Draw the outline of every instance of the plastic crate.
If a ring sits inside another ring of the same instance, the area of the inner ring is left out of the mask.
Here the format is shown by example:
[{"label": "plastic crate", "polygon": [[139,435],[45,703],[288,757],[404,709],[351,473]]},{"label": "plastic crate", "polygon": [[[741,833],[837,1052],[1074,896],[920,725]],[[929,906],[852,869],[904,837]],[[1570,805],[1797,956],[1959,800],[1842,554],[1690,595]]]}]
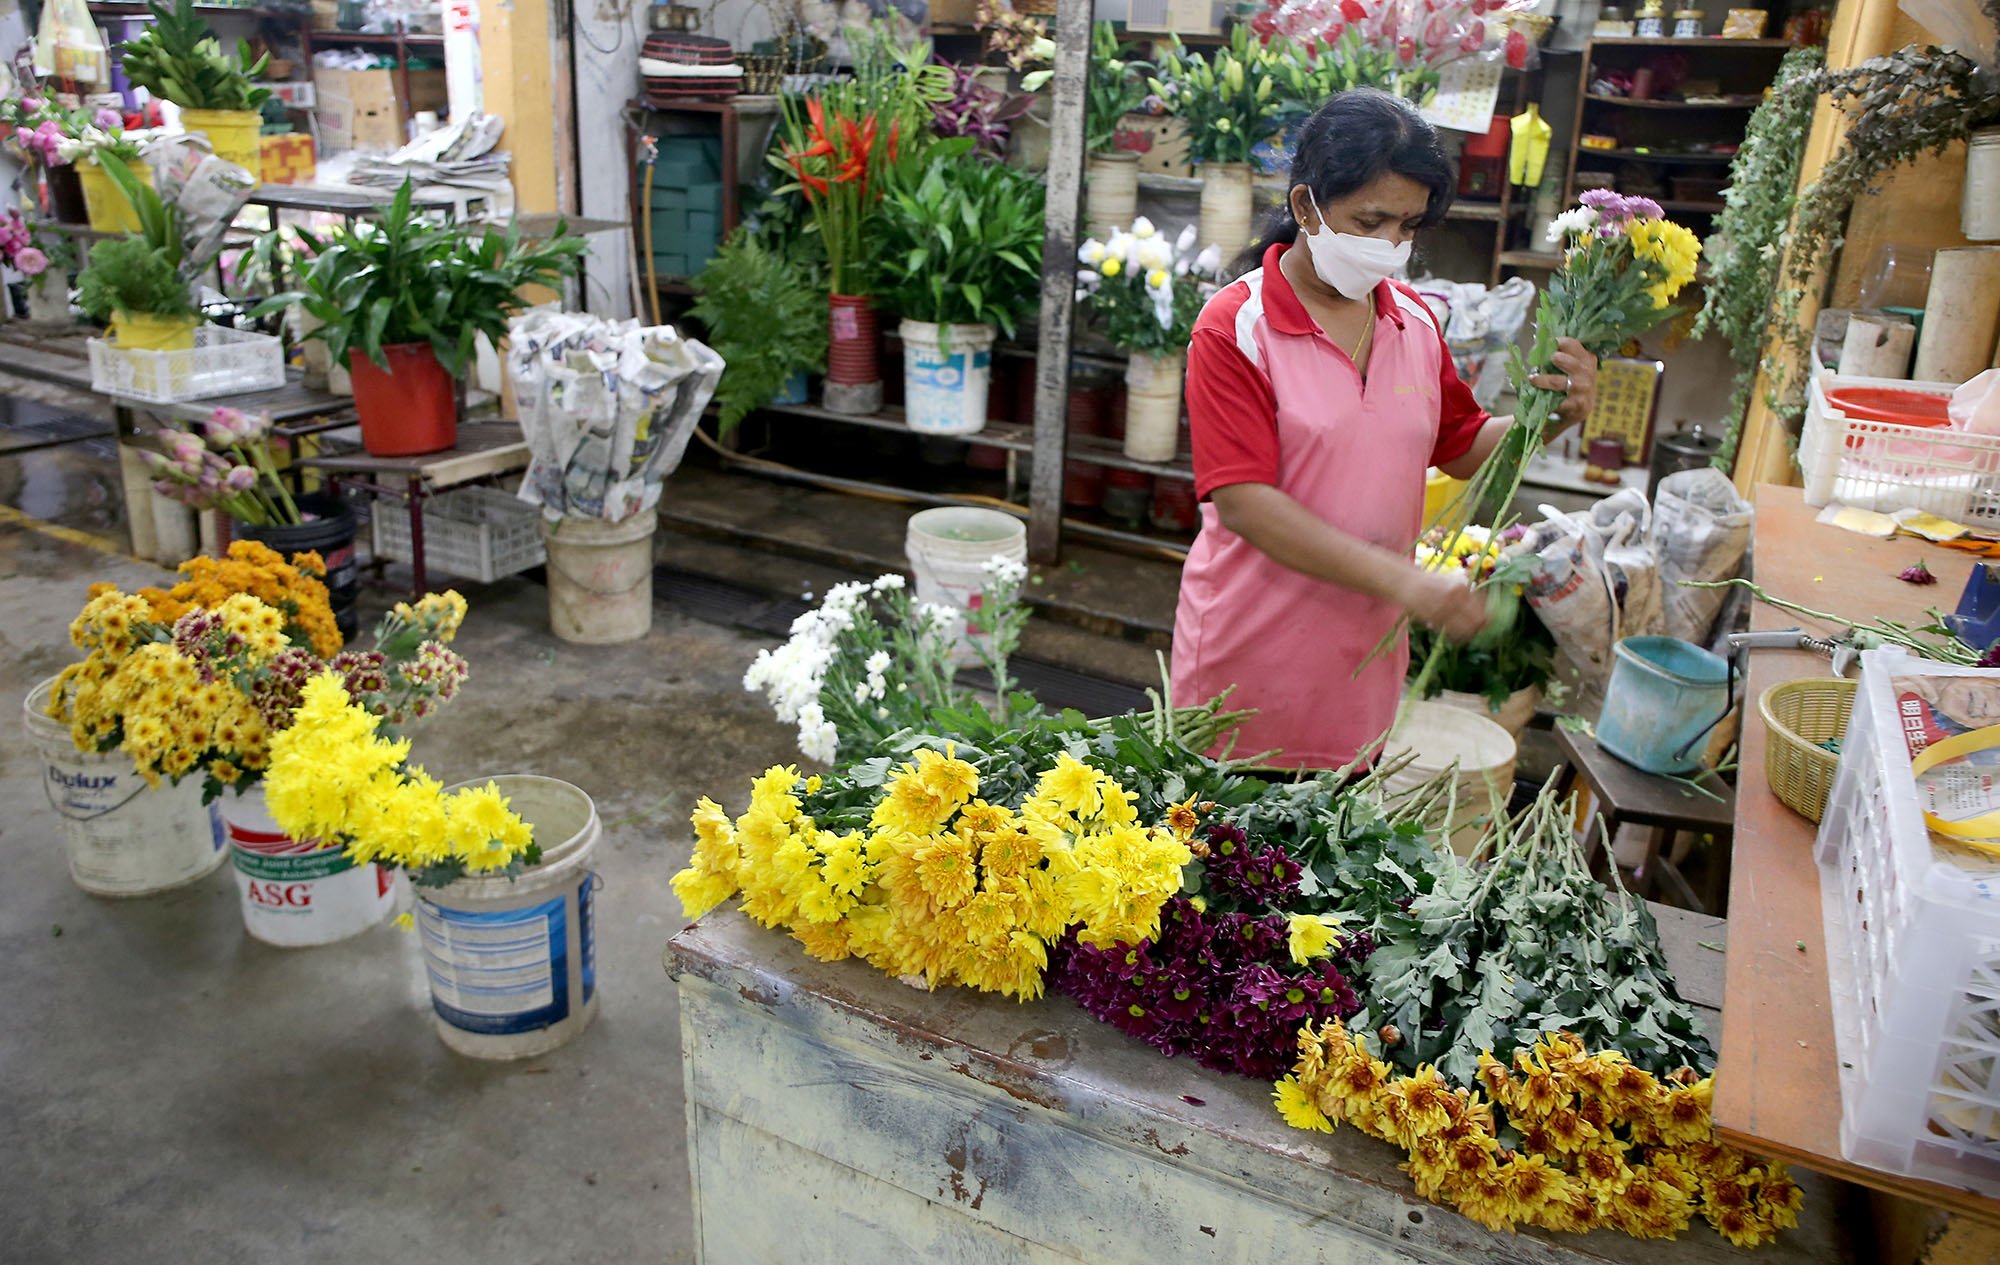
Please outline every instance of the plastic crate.
[{"label": "plastic crate", "polygon": [[1808,385],[1808,404],[1798,452],[1807,505],[1822,506],[1832,502],[1886,513],[1913,507],[1959,521],[2000,526],[2000,436],[1977,435],[1949,429],[1923,429],[1850,417],[1829,403],[1826,392],[1845,387],[1868,387],[1949,395],[1956,389],[1952,384],[1844,376],[1821,370]]},{"label": "plastic crate", "polygon": [[[488,584],[545,563],[545,549],[537,508],[502,490],[471,486],[442,493],[424,501],[423,522],[426,568]],[[376,559],[407,563],[414,561],[408,514],[399,506],[377,506],[370,523]]]},{"label": "plastic crate", "polygon": [[93,391],[147,402],[166,403],[273,389],[285,385],[283,351],[279,338],[210,324],[197,327],[193,349],[174,351],[122,350],[108,340],[90,339],[88,346]]},{"label": "plastic crate", "polygon": [[1814,850],[1820,873],[1842,1098],[1841,1145],[1847,1159],[1873,1167],[2000,1196],[2000,862],[1965,849],[1936,847],[1924,822],[1891,676],[2000,677],[2000,672],[1935,664],[1893,649],[1867,652],[1840,763]]}]

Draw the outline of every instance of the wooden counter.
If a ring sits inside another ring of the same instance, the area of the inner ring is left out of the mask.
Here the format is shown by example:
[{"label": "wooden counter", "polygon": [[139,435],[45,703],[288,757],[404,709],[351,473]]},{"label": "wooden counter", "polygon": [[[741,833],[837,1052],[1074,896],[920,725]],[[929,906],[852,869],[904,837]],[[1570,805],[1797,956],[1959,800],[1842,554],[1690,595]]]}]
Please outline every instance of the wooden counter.
[{"label": "wooden counter", "polygon": [[[1772,795],[1762,776],[1766,731],[1755,701],[1773,683],[1830,672],[1826,658],[1803,652],[1756,651],[1750,656],[1735,820],[1728,959],[1713,1112],[1719,1134],[1745,1149],[1788,1159],[1816,1171],[1988,1221],[2000,1222],[2000,1202],[1959,1189],[1852,1164],[1840,1155],[1841,1095],[1830,1002],[1819,871],[1812,857],[1817,827],[1788,809]],[[1884,541],[1817,524],[1799,488],[1758,487],[1753,562],[1758,583],[1774,596],[1845,616],[1920,621],[1929,607],[1952,608],[1974,564],[1968,556],[1907,537]],[[1753,628],[1839,632],[1760,603],[1754,609]],[[1934,587],[1900,582],[1897,573],[1921,559],[1939,579]]]},{"label": "wooden counter", "polygon": [[[925,1262],[941,1265],[1137,1265],[1272,1262],[1356,1265],[1711,1265],[1750,1260],[1776,1265],[1853,1261],[1842,1223],[1844,1188],[1809,1175],[1802,1224],[1753,1256],[1731,1247],[1699,1220],[1676,1241],[1640,1241],[1610,1230],[1583,1236],[1493,1232],[1415,1195],[1398,1149],[1344,1126],[1331,1135],[1289,1129],[1273,1109],[1268,1084],[1169,1059],[1055,997],[1026,1005],[960,988],[921,993],[854,961],[813,962],[790,937],[756,927],[737,912],[715,912],[673,938],[666,966],[678,981],[697,1262],[710,1265],[781,1261],[794,1265]],[[1661,909],[1663,943],[1690,999],[1715,998],[1720,921]]]}]

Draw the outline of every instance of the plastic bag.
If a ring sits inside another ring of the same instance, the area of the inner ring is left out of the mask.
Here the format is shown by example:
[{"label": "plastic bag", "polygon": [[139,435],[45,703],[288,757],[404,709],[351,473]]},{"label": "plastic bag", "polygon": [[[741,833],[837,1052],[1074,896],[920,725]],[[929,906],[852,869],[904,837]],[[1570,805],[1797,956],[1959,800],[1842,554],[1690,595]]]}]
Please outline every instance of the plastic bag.
[{"label": "plastic bag", "polygon": [[1750,540],[1754,516],[1751,504],[1738,495],[1730,479],[1712,466],[1674,473],[1662,479],[1657,487],[1651,538],[1665,589],[1667,635],[1702,645],[1726,596],[1726,590],[1683,588],[1681,581],[1715,582],[1735,576]]},{"label": "plastic bag", "polygon": [[2000,435],[2000,369],[1989,369],[1980,373],[1956,388],[1951,397],[1948,412],[1953,428],[1975,434]]},{"label": "plastic bag", "polygon": [[109,85],[109,59],[102,35],[85,0],[50,0],[43,9],[35,44],[35,69],[45,77],[74,84],[80,91]]},{"label": "plastic bag", "polygon": [[1529,546],[1538,556],[1537,568],[1526,587],[1527,600],[1566,656],[1576,665],[1583,685],[1600,688],[1608,678],[1614,644],[1623,637],[1658,632],[1665,623],[1659,567],[1646,540],[1651,515],[1642,492],[1626,489],[1599,502],[1583,515],[1566,515],[1544,506],[1545,522],[1529,529]]}]

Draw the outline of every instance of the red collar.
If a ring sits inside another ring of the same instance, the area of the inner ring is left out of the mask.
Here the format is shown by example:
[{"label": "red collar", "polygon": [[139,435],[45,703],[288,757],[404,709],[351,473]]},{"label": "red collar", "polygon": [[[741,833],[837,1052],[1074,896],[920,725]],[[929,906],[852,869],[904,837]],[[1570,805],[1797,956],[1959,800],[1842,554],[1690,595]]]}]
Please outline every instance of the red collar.
[{"label": "red collar", "polygon": [[[1293,244],[1275,243],[1265,251],[1262,266],[1264,279],[1262,295],[1266,319],[1274,330],[1285,334],[1307,336],[1320,332],[1318,325],[1306,311],[1279,263],[1288,248],[1308,249],[1301,241]],[[1403,328],[1403,317],[1394,296],[1393,283],[1386,280],[1378,285],[1373,294],[1378,318],[1387,319],[1399,330]]]}]

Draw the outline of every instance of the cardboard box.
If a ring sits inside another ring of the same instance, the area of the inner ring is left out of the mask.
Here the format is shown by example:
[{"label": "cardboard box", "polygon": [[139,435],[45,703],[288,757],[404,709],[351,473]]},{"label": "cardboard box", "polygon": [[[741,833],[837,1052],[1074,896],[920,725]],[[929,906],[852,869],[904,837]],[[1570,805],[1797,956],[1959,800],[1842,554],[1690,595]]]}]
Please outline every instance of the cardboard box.
[{"label": "cardboard box", "polygon": [[1139,154],[1138,166],[1139,172],[1184,177],[1193,175],[1186,124],[1181,119],[1166,115],[1134,114],[1123,116],[1114,138],[1114,147],[1121,151]]},{"label": "cardboard box", "polygon": [[425,110],[441,112],[447,108],[448,92],[443,70],[409,70],[410,101],[399,99],[400,75],[393,69],[343,70],[316,67],[314,81],[322,139],[329,151],[356,149],[371,152],[391,152],[407,142],[407,125],[414,114]]},{"label": "cardboard box", "polygon": [[260,178],[265,183],[290,184],[311,184],[316,172],[316,157],[312,137],[302,132],[260,136]]}]

